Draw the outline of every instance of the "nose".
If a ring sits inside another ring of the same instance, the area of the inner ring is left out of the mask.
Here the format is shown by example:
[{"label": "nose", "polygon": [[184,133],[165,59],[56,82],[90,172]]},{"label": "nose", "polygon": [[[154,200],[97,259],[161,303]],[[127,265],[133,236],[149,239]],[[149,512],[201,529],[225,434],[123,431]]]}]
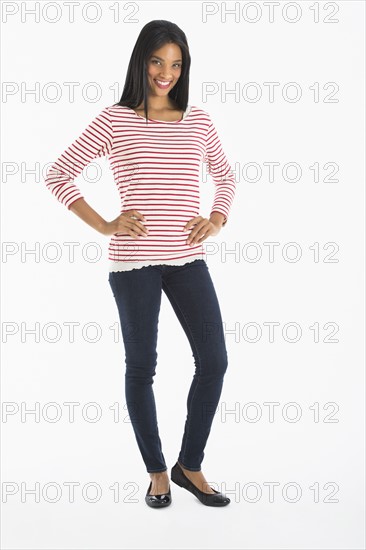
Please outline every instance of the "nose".
[{"label": "nose", "polygon": [[169,81],[173,79],[171,74],[167,72],[162,72],[164,73],[160,73],[159,79],[160,77],[163,80],[167,80],[165,81],[169,80]]}]

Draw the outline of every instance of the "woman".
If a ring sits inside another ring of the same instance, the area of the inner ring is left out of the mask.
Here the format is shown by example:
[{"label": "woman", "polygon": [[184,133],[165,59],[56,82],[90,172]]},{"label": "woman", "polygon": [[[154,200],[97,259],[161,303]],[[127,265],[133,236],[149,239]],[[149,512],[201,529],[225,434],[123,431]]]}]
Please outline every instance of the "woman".
[{"label": "woman", "polygon": [[[227,365],[227,356],[219,304],[204,256],[203,243],[208,237],[217,235],[226,222],[235,192],[234,175],[223,151],[214,125],[208,113],[196,106],[188,106],[190,56],[186,36],[176,24],[163,20],[154,20],[145,25],[139,35],[130,60],[121,101],[103,109],[69,148],[60,156],[47,173],[46,184],[56,198],[92,227],[104,235],[111,235],[109,247],[109,281],[119,313],[126,360],[125,383],[126,401],[137,443],[151,480],[144,500],[150,507],[164,507],[172,503],[170,484],[158,429],[154,395],[152,387],[157,361],[156,345],[162,289],[168,298],[186,334],[192,349],[196,367],[187,402],[187,414],[180,453],[171,473],[172,481],[191,492],[206,506],[224,506],[231,500],[208,485],[201,468],[205,447],[220,396]],[[92,159],[104,155],[108,157],[121,198],[121,214],[111,221],[106,221],[88,205],[73,180]],[[199,215],[199,171],[202,161],[206,162],[215,184],[215,196],[209,219]]]}]

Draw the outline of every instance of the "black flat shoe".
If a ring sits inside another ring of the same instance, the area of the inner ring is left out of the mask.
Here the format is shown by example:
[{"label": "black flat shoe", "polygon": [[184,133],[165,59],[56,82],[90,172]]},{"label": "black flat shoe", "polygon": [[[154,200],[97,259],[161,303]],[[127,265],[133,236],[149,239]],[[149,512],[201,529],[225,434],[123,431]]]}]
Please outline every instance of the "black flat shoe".
[{"label": "black flat shoe", "polygon": [[160,508],[165,507],[171,504],[172,500],[171,495],[171,489],[169,484],[169,489],[168,493],[164,494],[154,495],[150,495],[149,493],[151,489],[152,485],[152,481],[151,481],[145,497],[145,501],[148,506],[155,508]]},{"label": "black flat shoe", "polygon": [[230,503],[230,499],[223,494],[217,491],[211,487],[215,492],[215,494],[206,493],[199,490],[187,477],[184,473],[182,469],[177,461],[171,470],[171,480],[179,486],[184,488],[189,491],[193,494],[200,500],[202,504],[209,506],[224,506]]}]

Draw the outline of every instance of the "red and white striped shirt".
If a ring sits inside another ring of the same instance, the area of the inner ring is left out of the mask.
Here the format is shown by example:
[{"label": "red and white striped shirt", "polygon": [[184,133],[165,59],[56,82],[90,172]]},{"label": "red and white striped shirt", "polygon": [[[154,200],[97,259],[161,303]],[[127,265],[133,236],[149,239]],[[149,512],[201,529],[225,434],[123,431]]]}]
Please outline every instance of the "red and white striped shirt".
[{"label": "red and white striped shirt", "polygon": [[93,159],[104,156],[108,157],[121,200],[121,213],[134,208],[144,215],[146,222],[139,221],[149,230],[148,235],[137,239],[124,232],[112,234],[109,245],[109,271],[120,271],[158,264],[181,265],[199,258],[205,259],[204,242],[192,246],[186,243],[190,231],[183,231],[184,225],[192,218],[200,215],[200,192],[199,179],[201,162],[207,162],[207,169],[215,184],[215,193],[211,213],[215,211],[224,214],[226,222],[235,194],[235,182],[234,175],[223,150],[217,132],[209,114],[196,106],[189,106],[180,121],[147,120],[128,106],[113,105],[104,108],[47,171],[45,182],[48,188],[62,204],[69,208],[72,203],[84,197],[73,181]]}]

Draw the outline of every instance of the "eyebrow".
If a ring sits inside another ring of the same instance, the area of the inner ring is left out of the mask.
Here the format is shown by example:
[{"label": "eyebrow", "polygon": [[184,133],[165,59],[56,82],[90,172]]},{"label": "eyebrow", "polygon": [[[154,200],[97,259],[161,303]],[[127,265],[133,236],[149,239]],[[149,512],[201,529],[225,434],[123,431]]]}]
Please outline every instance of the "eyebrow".
[{"label": "eyebrow", "polygon": [[[154,57],[162,61],[164,61],[163,58],[160,57],[156,55],[152,55],[151,57]],[[174,62],[183,61],[181,60],[183,59],[178,59],[176,60],[172,61]]]}]

